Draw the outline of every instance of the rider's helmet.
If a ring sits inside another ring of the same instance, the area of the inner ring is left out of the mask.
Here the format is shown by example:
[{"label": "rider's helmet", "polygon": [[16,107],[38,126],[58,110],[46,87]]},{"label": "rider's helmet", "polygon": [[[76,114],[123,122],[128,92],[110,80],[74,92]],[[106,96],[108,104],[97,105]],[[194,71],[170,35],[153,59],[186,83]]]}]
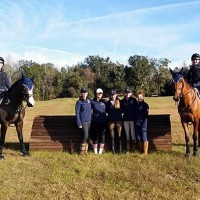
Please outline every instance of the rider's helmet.
[{"label": "rider's helmet", "polygon": [[3,63],[4,66],[4,60],[1,56],[0,59],[0,63]]},{"label": "rider's helmet", "polygon": [[194,53],[191,57],[191,61],[195,60],[196,59],[200,60],[200,55],[198,53]]}]

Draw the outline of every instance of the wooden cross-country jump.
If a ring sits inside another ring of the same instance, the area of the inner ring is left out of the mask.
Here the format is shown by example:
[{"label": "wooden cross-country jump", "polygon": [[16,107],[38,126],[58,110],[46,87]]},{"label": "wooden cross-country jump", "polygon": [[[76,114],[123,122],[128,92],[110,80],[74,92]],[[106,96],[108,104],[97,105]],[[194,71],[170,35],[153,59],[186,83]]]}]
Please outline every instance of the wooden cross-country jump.
[{"label": "wooden cross-country jump", "polygon": [[[30,142],[29,148],[32,152],[32,150],[55,150],[53,151],[60,150],[70,152],[78,152],[80,147],[81,138],[82,130],[78,128],[76,124],[76,120],[75,116],[66,116],[38,116],[34,119],[32,127]],[[161,115],[149,115],[148,122],[148,131],[149,151],[164,150],[172,150],[172,144],[171,131],[170,114],[163,114]],[[106,148],[109,149],[109,141],[106,141]]]}]

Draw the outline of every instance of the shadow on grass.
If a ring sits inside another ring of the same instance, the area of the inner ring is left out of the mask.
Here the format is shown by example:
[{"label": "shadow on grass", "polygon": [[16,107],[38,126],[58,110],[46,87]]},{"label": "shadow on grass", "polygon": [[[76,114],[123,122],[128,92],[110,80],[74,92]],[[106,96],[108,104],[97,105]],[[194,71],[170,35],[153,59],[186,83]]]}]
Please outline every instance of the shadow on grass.
[{"label": "shadow on grass", "polygon": [[[7,142],[4,144],[4,148],[17,151],[20,150],[21,150],[20,143],[18,142],[19,143],[15,142]],[[27,150],[29,150],[29,143],[24,143]]]}]

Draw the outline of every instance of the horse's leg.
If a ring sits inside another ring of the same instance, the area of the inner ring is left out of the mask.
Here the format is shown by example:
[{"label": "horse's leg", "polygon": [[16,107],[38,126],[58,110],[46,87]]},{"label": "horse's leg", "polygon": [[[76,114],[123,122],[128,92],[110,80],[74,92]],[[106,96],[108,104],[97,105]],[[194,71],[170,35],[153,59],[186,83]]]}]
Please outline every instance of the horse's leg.
[{"label": "horse's leg", "polygon": [[25,145],[23,139],[23,135],[22,131],[23,127],[23,121],[20,122],[16,123],[15,122],[16,129],[18,136],[18,137],[20,144],[21,148],[21,152],[22,152],[24,157],[29,156],[29,154],[25,147]]},{"label": "horse's leg", "polygon": [[6,125],[8,124],[1,124],[1,130],[0,145],[0,160],[4,160],[4,156],[2,155],[3,153],[3,146],[5,142],[5,138],[8,126]]},{"label": "horse's leg", "polygon": [[181,122],[184,130],[185,135],[186,149],[186,156],[189,157],[190,153],[189,137],[189,133],[188,124],[187,122],[182,122],[184,121]]},{"label": "horse's leg", "polygon": [[195,120],[194,124],[193,127],[194,125],[193,132],[193,156],[197,156],[198,154],[197,141],[198,135],[199,121],[200,120]]}]

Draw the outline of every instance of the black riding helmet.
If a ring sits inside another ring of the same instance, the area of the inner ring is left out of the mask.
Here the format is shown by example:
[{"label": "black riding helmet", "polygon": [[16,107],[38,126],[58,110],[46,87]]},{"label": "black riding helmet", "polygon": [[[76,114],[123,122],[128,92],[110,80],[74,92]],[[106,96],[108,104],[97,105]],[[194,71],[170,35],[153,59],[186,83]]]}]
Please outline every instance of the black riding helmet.
[{"label": "black riding helmet", "polygon": [[191,56],[191,60],[195,60],[196,58],[199,59],[200,59],[200,55],[197,53],[196,53]]},{"label": "black riding helmet", "polygon": [[0,63],[3,63],[4,65],[4,60],[1,56],[0,58]]}]

